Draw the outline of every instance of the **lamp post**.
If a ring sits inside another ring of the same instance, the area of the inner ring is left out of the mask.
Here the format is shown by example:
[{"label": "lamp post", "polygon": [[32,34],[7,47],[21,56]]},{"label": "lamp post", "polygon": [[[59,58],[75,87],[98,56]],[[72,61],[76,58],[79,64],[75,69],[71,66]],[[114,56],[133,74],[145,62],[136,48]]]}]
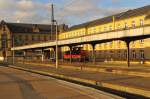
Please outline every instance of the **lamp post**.
[{"label": "lamp post", "polygon": [[56,20],[53,20],[54,24],[55,22],[56,28],[56,35],[55,33],[56,37],[55,41],[56,43],[56,47],[55,54],[56,58],[55,56],[56,64],[55,62],[56,68],[57,70],[58,68],[58,24]]},{"label": "lamp post", "polygon": [[12,56],[13,60],[13,65],[15,62],[15,58],[14,45],[14,37],[12,37],[12,41],[13,45],[12,43],[13,47],[13,58]]}]

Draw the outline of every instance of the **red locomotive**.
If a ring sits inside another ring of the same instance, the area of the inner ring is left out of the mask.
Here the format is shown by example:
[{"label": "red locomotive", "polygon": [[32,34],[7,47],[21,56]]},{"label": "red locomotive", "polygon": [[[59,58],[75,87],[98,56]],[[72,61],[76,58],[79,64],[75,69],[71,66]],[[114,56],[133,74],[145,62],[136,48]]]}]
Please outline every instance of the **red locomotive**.
[{"label": "red locomotive", "polygon": [[65,60],[70,60],[71,57],[72,59],[72,61],[81,61],[79,62],[88,61],[89,60],[88,56],[88,52],[86,50],[82,50],[82,47],[74,47],[71,52],[70,54],[70,51],[66,51],[63,57],[64,57]]}]

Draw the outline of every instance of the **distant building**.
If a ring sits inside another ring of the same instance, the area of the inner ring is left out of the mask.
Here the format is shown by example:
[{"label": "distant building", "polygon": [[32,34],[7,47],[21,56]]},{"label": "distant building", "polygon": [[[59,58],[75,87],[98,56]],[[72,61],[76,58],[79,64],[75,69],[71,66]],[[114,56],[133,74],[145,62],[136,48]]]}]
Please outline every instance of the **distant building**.
[{"label": "distant building", "polygon": [[[48,41],[53,40],[55,40],[56,26],[53,25],[53,28],[51,25],[45,24],[34,24],[18,23],[8,23],[4,21],[1,21],[0,24],[0,60],[3,60],[7,55],[7,57],[12,56],[12,54],[10,48],[14,46],[19,46],[31,44],[36,43]],[[64,25],[59,25],[58,28],[58,33],[59,31],[63,32],[67,27],[67,26],[63,24]]]}]

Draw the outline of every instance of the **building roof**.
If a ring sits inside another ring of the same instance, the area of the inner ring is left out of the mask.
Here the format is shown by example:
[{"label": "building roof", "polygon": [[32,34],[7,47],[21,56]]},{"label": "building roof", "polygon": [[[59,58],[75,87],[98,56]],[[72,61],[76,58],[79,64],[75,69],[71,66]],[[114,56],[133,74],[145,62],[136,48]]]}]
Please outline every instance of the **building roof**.
[{"label": "building roof", "polygon": [[99,25],[111,22],[113,21],[113,16],[115,18],[115,22],[116,21],[123,19],[127,19],[126,18],[138,16],[149,13],[150,9],[150,5],[149,5],[139,8],[131,10],[128,10],[128,11],[113,15],[99,19],[92,21],[87,22],[82,24],[76,25],[73,26],[68,29],[67,31],[69,31],[82,28],[85,27],[91,27],[97,25]]},{"label": "building roof", "polygon": [[[9,23],[2,21],[1,20],[1,24],[6,24],[9,29],[12,33],[36,33],[34,32],[39,33],[50,33],[51,31],[51,25],[47,24],[35,24],[21,23]],[[33,28],[37,28],[39,31],[38,32],[34,31],[33,32]],[[53,34],[55,30],[55,27],[53,24]]]}]

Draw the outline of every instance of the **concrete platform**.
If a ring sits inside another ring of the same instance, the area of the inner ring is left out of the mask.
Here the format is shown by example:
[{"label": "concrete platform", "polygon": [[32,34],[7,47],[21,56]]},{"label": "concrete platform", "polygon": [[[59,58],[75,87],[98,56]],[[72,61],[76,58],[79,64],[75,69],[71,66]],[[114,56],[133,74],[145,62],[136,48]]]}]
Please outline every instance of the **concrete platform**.
[{"label": "concrete platform", "polygon": [[[95,64],[89,63],[74,63],[70,64],[66,63],[61,64],[63,63],[59,64],[59,67],[66,69],[72,69],[85,71],[96,72],[102,72],[107,73],[118,74],[129,75],[133,76],[146,77],[150,77],[150,67],[149,65],[145,65],[135,64],[129,67],[128,67],[124,64],[118,65],[120,64],[112,64],[108,63],[110,64],[100,63]],[[24,64],[28,64],[35,65],[44,66],[42,65],[50,67],[55,67],[55,64],[44,62],[43,63],[39,62],[33,62],[35,63],[28,62],[24,62]]]},{"label": "concrete platform", "polygon": [[29,64],[23,65],[19,64],[21,65],[15,65],[18,66],[14,68],[23,69],[29,71],[30,71],[43,74],[57,77],[66,79],[78,81],[87,83],[103,87],[110,88],[112,89],[121,91],[130,93],[139,95],[149,97],[150,99],[150,77],[143,77],[130,75],[120,74],[109,73],[101,72],[85,71],[73,69],[62,68],[56,69],[54,67],[38,65]]}]

